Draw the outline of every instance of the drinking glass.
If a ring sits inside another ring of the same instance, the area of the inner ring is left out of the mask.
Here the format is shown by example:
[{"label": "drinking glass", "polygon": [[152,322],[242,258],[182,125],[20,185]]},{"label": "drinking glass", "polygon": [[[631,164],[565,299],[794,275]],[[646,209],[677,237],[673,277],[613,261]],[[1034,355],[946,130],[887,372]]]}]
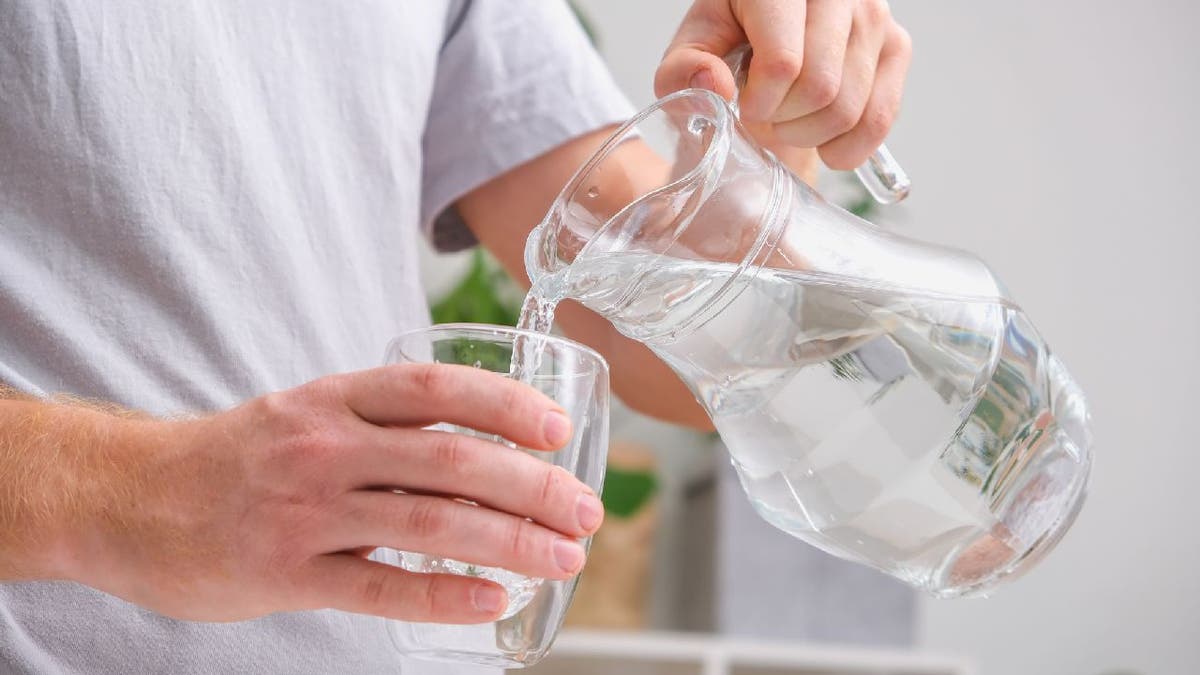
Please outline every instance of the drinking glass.
[{"label": "drinking glass", "polygon": [[[586,346],[560,337],[502,326],[469,324],[445,324],[403,334],[391,342],[386,352],[385,363],[428,362],[468,365],[515,377],[514,354],[522,365],[520,379],[557,402],[571,419],[574,434],[566,447],[554,452],[525,451],[565,469],[600,495],[608,446],[609,402],[609,367],[601,356]],[[486,578],[503,585],[509,593],[509,606],[500,619],[490,623],[467,625],[389,622],[389,630],[397,648],[406,655],[419,658],[518,668],[533,665],[547,653],[560,627],[572,597],[578,577],[567,580],[532,579],[512,572],[414,552],[386,551],[382,559],[412,572],[461,574]],[[442,423],[429,428],[447,432],[465,434],[516,447],[506,439],[459,426]],[[587,548],[591,538],[580,542]]]}]

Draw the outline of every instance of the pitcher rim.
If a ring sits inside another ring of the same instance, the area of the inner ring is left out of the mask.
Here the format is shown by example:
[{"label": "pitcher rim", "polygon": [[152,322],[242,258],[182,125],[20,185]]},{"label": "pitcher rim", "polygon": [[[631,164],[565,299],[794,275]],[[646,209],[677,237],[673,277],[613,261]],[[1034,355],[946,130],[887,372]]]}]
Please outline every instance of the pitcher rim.
[{"label": "pitcher rim", "polygon": [[[562,227],[562,213],[570,199],[581,187],[585,177],[589,175],[605,160],[617,146],[637,136],[634,132],[637,126],[672,102],[687,98],[705,98],[711,101],[718,133],[731,134],[736,117],[728,101],[710,90],[698,88],[687,88],[658,99],[621,124],[571,177],[552,202],[545,216],[531,231],[525,251],[525,267],[531,283],[544,274],[553,270],[542,270],[538,264],[539,253],[548,253],[548,235]],[[718,144],[710,141],[705,148],[703,154],[685,174],[655,189],[661,189],[695,180],[700,173],[711,169]],[[611,218],[603,224],[598,232],[609,224]]]}]

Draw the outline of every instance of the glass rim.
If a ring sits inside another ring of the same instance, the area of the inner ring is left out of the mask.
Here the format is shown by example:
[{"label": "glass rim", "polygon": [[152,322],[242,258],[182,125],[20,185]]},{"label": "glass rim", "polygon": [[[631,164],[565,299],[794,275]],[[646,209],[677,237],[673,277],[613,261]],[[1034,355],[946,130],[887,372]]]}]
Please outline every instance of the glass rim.
[{"label": "glass rim", "polygon": [[399,346],[401,341],[411,337],[444,335],[470,338],[475,337],[481,340],[494,339],[498,337],[507,338],[509,343],[514,343],[517,337],[523,337],[554,345],[585,356],[599,368],[597,374],[609,374],[609,367],[607,361],[598,351],[584,344],[566,337],[503,325],[493,324],[459,322],[437,324],[402,332],[389,341],[386,353],[390,353],[394,350],[414,362],[420,362],[413,359]]}]

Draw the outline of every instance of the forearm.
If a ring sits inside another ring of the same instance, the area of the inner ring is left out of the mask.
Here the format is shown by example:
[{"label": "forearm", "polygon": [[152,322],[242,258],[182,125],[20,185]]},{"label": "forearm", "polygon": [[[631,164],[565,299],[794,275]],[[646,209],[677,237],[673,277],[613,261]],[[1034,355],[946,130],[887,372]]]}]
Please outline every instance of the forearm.
[{"label": "forearm", "polygon": [[70,579],[89,538],[116,500],[129,498],[129,484],[136,479],[131,458],[141,450],[134,427],[137,423],[111,410],[73,403],[39,401],[0,388],[0,580]]},{"label": "forearm", "polygon": [[[553,199],[576,168],[582,165],[610,134],[611,129],[602,129],[575,139],[534,160],[490,181],[460,200],[457,205],[460,213],[483,245],[495,255],[511,275],[525,287],[529,285],[523,258],[526,238],[529,232],[545,215]],[[619,334],[608,321],[573,302],[563,302],[556,312],[556,323],[567,335],[596,349],[610,362],[614,392],[627,404],[638,411],[661,419],[709,430],[711,423],[701,407],[676,375],[645,347]],[[641,173],[662,172],[664,163],[645,147],[631,148],[637,156],[630,162],[629,183],[613,186],[609,194],[627,194],[630,200],[640,194],[642,188],[658,178],[638,178]]]},{"label": "forearm", "polygon": [[561,303],[556,313],[556,318],[566,334],[597,349],[610,363],[613,390],[625,404],[642,413],[667,421],[707,431],[713,428],[708,415],[674,372],[645,346],[618,333],[608,321],[574,302]]}]

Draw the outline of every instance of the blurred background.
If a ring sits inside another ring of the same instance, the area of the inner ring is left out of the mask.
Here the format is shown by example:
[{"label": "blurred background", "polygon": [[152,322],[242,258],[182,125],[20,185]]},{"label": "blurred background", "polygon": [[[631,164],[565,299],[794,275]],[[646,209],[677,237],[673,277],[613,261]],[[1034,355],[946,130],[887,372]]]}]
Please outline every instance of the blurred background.
[{"label": "blurred background", "polygon": [[[718,440],[617,411],[613,420],[613,473],[605,496],[611,514],[596,543],[570,624],[545,672],[635,672],[617,661],[645,651],[641,672],[729,672],[743,651],[758,655],[744,673],[980,673],[984,675],[1147,675],[1200,673],[1200,501],[1193,491],[1200,455],[1190,424],[1200,402],[1193,380],[1200,380],[1200,218],[1191,200],[1200,149],[1200,53],[1193,30],[1200,24],[1200,5],[1183,1],[1012,0],[1001,3],[894,2],[891,9],[914,38],[915,54],[902,115],[888,142],[915,182],[912,196],[902,206],[871,209],[867,216],[914,236],[975,251],[992,265],[1088,394],[1094,421],[1096,459],[1088,504],[1064,542],[1027,576],[986,600],[937,600],[920,596],[876,573],[834,560],[757,521],[729,470]],[[653,101],[652,74],[689,0],[577,0],[576,5],[622,87],[638,108]],[[489,291],[500,274],[475,253],[429,258],[427,274],[436,319],[505,320],[516,290]],[[843,176],[823,176],[822,188],[848,207],[862,204]]]}]

